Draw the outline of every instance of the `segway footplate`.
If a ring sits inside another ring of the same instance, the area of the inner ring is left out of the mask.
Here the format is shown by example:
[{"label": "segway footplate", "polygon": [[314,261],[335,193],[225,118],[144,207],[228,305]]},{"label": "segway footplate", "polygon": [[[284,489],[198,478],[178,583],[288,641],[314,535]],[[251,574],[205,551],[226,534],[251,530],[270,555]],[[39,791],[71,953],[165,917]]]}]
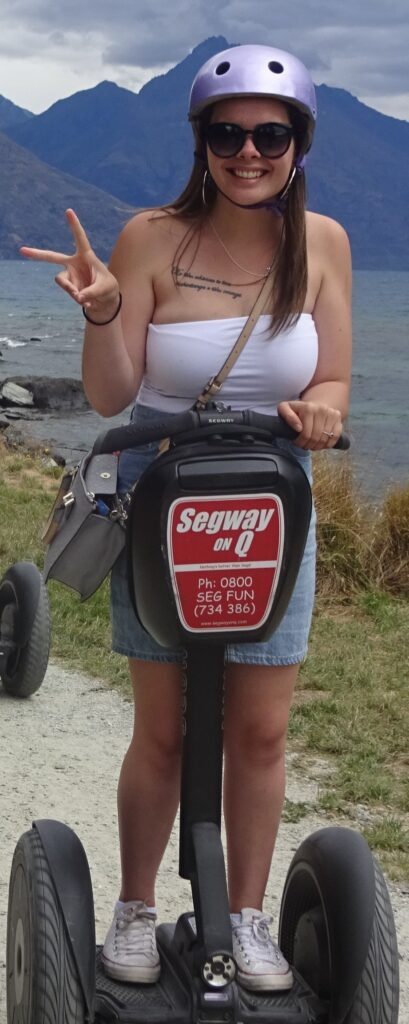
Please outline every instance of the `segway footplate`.
[{"label": "segway footplate", "polygon": [[162,958],[162,967],[160,981],[151,985],[139,985],[116,981],[107,977],[101,964],[101,946],[97,950],[96,975],[96,1021],[101,1022],[127,1022],[127,1024],[146,1024],[147,1020],[153,1024],[190,1024],[190,1001],[179,981],[167,963]]},{"label": "segway footplate", "polygon": [[[122,1022],[128,1024],[160,1024],[192,1024],[191,1002],[188,995],[167,962],[162,958],[162,968],[160,981],[152,985],[141,985],[116,982],[106,976],[100,964],[100,948],[97,953],[96,1018],[97,1022]],[[318,1001],[302,979],[295,975],[293,989],[285,992],[250,992],[238,986],[240,1014],[240,1021],[244,1024],[307,1024],[312,1021],[316,1024],[324,1024],[327,1020],[328,1007]]]},{"label": "segway footplate", "polygon": [[281,992],[252,992],[238,985],[239,996],[240,1020],[244,1024],[308,1024],[312,1021],[316,1024],[326,1024],[328,1017],[328,1005],[320,1002],[295,972],[293,985],[290,990]]}]

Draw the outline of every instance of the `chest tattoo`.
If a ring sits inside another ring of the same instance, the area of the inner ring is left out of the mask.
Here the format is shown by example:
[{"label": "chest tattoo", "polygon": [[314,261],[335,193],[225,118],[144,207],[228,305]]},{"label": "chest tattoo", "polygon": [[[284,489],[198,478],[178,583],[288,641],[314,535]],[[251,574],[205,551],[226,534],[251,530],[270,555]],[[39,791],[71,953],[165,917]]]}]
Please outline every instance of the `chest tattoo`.
[{"label": "chest tattoo", "polygon": [[235,299],[242,297],[242,292],[234,290],[234,285],[222,279],[215,279],[199,274],[194,274],[189,271],[176,267],[172,267],[172,274],[176,277],[177,287],[190,288],[198,292],[207,291],[228,295]]}]

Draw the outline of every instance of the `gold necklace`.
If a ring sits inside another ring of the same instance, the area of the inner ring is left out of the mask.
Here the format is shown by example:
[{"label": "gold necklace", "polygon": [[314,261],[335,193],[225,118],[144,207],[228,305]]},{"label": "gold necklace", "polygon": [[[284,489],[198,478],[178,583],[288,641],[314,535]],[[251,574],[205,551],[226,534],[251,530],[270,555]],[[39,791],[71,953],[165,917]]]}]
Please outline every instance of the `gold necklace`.
[{"label": "gold necklace", "polygon": [[227,248],[224,242],[220,236],[210,216],[208,216],[208,220],[213,231],[220,244],[232,263],[239,269],[249,275],[259,280],[268,276],[272,269],[272,265],[268,265],[263,273],[258,272],[256,273],[242,266],[232,255]]}]

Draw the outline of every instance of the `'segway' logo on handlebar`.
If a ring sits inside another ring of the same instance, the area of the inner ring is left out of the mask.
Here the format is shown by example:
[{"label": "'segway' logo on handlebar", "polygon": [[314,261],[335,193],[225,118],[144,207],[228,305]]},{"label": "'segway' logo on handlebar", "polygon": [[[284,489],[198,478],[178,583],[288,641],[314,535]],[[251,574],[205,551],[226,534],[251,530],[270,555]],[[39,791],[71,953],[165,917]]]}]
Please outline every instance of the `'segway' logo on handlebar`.
[{"label": "'segway' logo on handlebar", "polygon": [[204,424],[205,426],[215,424],[226,424],[232,423],[232,424],[236,422],[233,417],[229,418],[225,416],[219,417],[210,416]]}]

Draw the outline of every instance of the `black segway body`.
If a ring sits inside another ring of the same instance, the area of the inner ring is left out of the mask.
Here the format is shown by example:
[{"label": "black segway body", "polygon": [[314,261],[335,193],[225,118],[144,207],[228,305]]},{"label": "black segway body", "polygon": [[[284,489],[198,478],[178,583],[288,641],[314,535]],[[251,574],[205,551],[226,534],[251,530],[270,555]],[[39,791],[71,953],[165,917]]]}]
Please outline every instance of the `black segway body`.
[{"label": "black segway body", "polygon": [[[384,1024],[397,1024],[396,939],[385,884],[364,841],[348,830],[329,829],[305,842],[289,869],[281,911],[280,940],[293,968],[294,986],[287,992],[250,992],[236,984],[225,868],[220,832],[221,809],[224,644],[268,639],[288,607],[306,542],[312,506],[310,486],[298,460],[272,443],[265,430],[249,430],[217,412],[204,435],[183,435],[148,467],[136,486],[129,514],[127,541],[130,593],[138,619],[160,645],[185,647],[184,703],[179,874],[191,881],[193,910],[156,930],[161,962],[161,980],[153,985],[121,984],[104,975],[97,950],[95,983],[92,896],[82,848],[69,833],[70,867],[59,822],[38,823],[33,833],[41,845],[51,884],[65,966],[53,954],[62,978],[74,994],[71,1009],[66,998],[56,999],[54,1016],[34,1015],[39,982],[35,956],[31,957],[31,989],[23,982],[24,936],[30,932],[17,892],[25,892],[22,879],[36,873],[31,861],[34,840],[25,841],[12,877],[9,916],[9,1024],[101,1024],[121,1021],[130,1024]],[[43,916],[41,892],[34,886],[29,913]],[[111,450],[129,446],[130,428],[123,441],[112,431]],[[66,886],[66,871],[76,874]],[[353,935],[353,955],[347,956]],[[77,901],[83,891],[83,908]]]},{"label": "black segway body", "polygon": [[151,464],[138,482],[131,507],[127,537],[130,588],[136,612],[143,626],[163,646],[203,643],[222,645],[226,643],[267,639],[279,624],[291,595],[306,542],[312,507],[311,490],[304,471],[295,459],[263,443],[210,443],[176,446]]}]

